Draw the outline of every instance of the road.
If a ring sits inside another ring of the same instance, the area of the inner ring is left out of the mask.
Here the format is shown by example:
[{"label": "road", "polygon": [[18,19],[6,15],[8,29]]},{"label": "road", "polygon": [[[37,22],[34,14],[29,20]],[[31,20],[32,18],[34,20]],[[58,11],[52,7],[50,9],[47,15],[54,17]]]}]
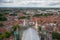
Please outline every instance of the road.
[{"label": "road", "polygon": [[37,32],[32,28],[31,27],[29,28],[23,32],[23,35],[22,40],[40,40],[42,38],[40,37],[39,37]]}]

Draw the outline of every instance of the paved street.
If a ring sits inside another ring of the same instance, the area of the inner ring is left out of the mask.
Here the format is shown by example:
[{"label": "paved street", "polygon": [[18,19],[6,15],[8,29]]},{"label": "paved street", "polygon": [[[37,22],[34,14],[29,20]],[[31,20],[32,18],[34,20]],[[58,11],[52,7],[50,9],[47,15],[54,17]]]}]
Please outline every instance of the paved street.
[{"label": "paved street", "polygon": [[40,40],[40,39],[37,32],[32,28],[28,28],[28,29],[24,31],[23,35],[22,40]]}]

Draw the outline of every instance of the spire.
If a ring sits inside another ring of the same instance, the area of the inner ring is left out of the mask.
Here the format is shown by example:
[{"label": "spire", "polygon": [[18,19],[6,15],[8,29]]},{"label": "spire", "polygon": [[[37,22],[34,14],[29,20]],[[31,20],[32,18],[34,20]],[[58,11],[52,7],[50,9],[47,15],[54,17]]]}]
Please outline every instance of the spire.
[{"label": "spire", "polygon": [[38,30],[38,25],[37,20],[35,26],[36,30]]},{"label": "spire", "polygon": [[38,25],[37,21],[36,20],[36,29]]},{"label": "spire", "polygon": [[24,19],[23,26],[26,26],[26,21]]}]

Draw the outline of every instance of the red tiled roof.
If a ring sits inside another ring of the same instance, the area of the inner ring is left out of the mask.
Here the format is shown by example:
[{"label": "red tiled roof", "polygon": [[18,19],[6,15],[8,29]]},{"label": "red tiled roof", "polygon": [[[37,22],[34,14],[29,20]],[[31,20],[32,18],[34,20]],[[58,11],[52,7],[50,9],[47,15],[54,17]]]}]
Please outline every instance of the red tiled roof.
[{"label": "red tiled roof", "polygon": [[6,29],[4,28],[0,28],[0,32],[2,33],[6,31]]}]

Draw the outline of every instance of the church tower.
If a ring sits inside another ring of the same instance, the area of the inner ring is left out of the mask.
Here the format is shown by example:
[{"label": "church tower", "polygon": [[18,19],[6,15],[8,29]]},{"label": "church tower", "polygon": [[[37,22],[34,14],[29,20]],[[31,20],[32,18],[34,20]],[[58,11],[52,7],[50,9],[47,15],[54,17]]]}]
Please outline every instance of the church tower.
[{"label": "church tower", "polygon": [[35,27],[36,31],[38,31],[38,24],[36,20]]}]

